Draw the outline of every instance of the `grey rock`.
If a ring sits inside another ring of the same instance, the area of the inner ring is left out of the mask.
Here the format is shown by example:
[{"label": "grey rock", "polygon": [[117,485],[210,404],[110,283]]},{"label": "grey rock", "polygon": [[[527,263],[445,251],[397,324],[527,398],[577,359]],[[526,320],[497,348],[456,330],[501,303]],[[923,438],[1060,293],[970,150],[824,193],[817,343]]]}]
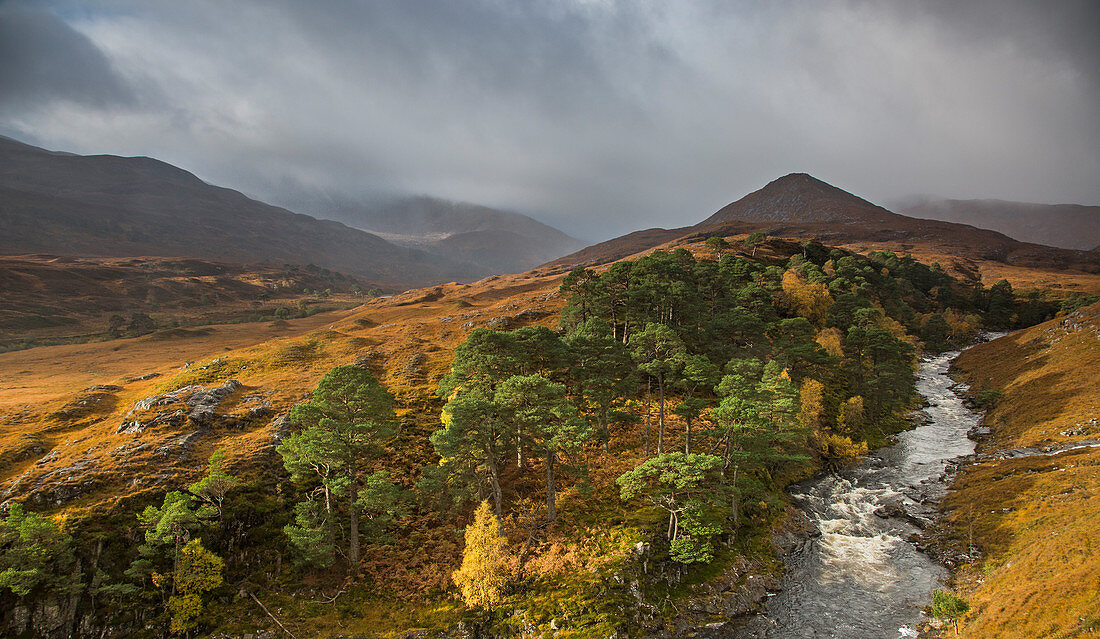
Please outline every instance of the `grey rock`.
[{"label": "grey rock", "polygon": [[272,446],[277,445],[290,434],[291,424],[288,414],[284,414],[275,418],[270,425],[268,429],[272,431],[271,440]]}]

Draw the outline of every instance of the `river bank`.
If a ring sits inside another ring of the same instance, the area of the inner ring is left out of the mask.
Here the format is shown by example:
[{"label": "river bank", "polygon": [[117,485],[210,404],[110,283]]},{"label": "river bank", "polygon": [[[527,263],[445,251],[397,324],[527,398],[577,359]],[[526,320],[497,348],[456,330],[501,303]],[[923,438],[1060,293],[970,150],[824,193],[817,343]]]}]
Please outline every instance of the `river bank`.
[{"label": "river bank", "polygon": [[[970,611],[959,622],[961,638],[1100,637],[1100,477],[1100,386],[1100,305],[1093,306],[970,349],[957,359],[951,374],[971,385],[971,397],[990,410],[975,432],[977,454],[963,461],[943,503],[941,524],[929,532],[930,551],[952,566],[951,583],[956,592],[970,602]],[[949,629],[942,636],[954,637]]]}]

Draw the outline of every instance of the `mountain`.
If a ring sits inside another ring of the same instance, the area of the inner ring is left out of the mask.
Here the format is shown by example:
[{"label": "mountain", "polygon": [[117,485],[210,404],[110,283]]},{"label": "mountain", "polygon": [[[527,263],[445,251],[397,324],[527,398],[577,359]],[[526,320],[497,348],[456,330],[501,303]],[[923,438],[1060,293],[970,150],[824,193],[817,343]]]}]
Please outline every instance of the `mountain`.
[{"label": "mountain", "polygon": [[382,205],[340,204],[323,211],[320,215],[378,235],[396,244],[418,249],[453,260],[474,263],[487,274],[523,272],[540,264],[582,248],[582,243],[557,229],[521,214],[472,204],[454,202],[423,196],[397,200]]},{"label": "mountain", "polygon": [[769,235],[798,239],[815,239],[828,244],[879,244],[896,251],[922,250],[929,253],[992,261],[1019,266],[1037,266],[1051,268],[1075,267],[1100,273],[1100,256],[1093,253],[1051,247],[1017,241],[1001,233],[958,223],[919,219],[900,215],[804,173],[794,173],[780,178],[728,205],[694,226],[673,230],[653,229],[632,233],[582,250],[549,263],[547,267],[558,268],[606,263],[673,240],[692,240],[714,235],[730,236],[761,231]]},{"label": "mountain", "polygon": [[823,223],[837,225],[896,224],[898,216],[883,208],[804,173],[793,173],[776,180],[762,188],[724,207],[696,226],[695,229],[719,228],[734,221],[780,224],[814,224]]},{"label": "mountain", "polygon": [[990,199],[976,200],[955,200],[922,198],[902,203],[897,207],[898,211],[910,217],[963,223],[998,231],[1018,240],[1058,247],[1081,250],[1090,250],[1100,244],[1100,206],[1086,206],[1074,204],[1037,204]]},{"label": "mountain", "polygon": [[240,262],[316,264],[360,276],[381,287],[396,288],[474,278],[480,274],[472,265],[390,243],[375,235],[328,220],[320,220],[250,199],[237,191],[208,184],[187,171],[152,158],[103,155],[83,156],[49,151],[0,136],[0,254],[42,253],[72,256],[124,257],[135,256],[189,257]]}]

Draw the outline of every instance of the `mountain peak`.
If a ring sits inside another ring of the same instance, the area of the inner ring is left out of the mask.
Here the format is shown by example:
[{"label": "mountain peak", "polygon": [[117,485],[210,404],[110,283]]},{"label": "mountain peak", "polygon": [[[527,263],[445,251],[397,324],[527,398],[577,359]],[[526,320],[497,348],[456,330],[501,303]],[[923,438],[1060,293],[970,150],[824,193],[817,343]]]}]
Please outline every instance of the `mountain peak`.
[{"label": "mountain peak", "polygon": [[888,211],[852,194],[805,173],[792,173],[772,181],[762,188],[724,207],[695,228],[704,229],[719,226],[734,221],[788,223],[845,223],[880,222],[895,215]]}]

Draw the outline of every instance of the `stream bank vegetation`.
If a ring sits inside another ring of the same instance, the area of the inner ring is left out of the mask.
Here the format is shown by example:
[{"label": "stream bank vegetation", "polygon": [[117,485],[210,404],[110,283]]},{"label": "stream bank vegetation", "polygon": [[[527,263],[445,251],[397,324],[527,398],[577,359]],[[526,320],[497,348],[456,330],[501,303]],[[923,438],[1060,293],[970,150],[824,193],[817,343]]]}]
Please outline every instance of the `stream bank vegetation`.
[{"label": "stream bank vegetation", "polygon": [[119,499],[112,512],[48,517],[12,502],[0,529],[0,622],[31,634],[179,635],[244,634],[266,626],[299,636],[397,636],[406,631],[443,632],[464,626],[503,636],[638,636],[719,621],[749,609],[762,591],[753,578],[780,570],[771,539],[791,513],[784,487],[824,467],[840,467],[905,428],[915,401],[916,356],[965,344],[983,329],[1025,325],[1054,314],[1056,306],[1038,297],[1018,299],[1006,281],[991,287],[955,280],[941,269],[884,251],[862,256],[811,241],[798,245],[755,238],[741,256],[712,241],[704,257],[684,249],[658,251],[599,270],[575,268],[560,283],[565,304],[557,321],[505,330],[474,328],[457,348],[449,372],[432,380],[417,367],[416,380],[435,393],[383,386],[369,362],[332,368],[284,420],[289,432],[262,466],[237,475],[217,453],[199,481],[163,493]]}]

